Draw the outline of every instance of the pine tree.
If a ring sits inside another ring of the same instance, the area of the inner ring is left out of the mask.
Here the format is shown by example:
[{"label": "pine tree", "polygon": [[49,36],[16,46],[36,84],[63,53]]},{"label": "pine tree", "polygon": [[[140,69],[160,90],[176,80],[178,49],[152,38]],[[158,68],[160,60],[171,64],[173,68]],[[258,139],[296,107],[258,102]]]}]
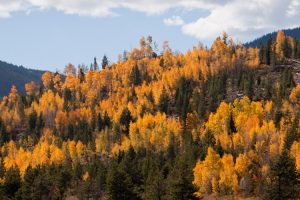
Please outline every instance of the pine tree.
[{"label": "pine tree", "polygon": [[275,57],[274,44],[273,38],[271,37],[268,39],[266,53],[266,58],[267,62],[266,64],[273,66],[275,66],[275,59],[276,61]]},{"label": "pine tree", "polygon": [[201,150],[202,155],[201,158],[204,159],[206,157],[208,148],[210,147],[214,148],[216,144],[216,140],[212,132],[210,131],[212,130],[207,129],[201,139],[201,144],[202,152]]},{"label": "pine tree", "polygon": [[129,127],[131,120],[132,122],[132,117],[130,112],[127,107],[125,107],[122,112],[120,118],[119,123],[120,121],[120,124],[124,127],[124,131],[127,136],[129,133]]},{"label": "pine tree", "polygon": [[168,114],[169,110],[169,98],[167,94],[166,89],[163,87],[162,91],[160,95],[159,100],[157,107],[160,112],[164,112],[164,113]]},{"label": "pine tree", "polygon": [[79,67],[78,73],[78,77],[80,81],[80,83],[83,83],[85,80],[85,76],[83,68],[83,66],[81,67]]},{"label": "pine tree", "polygon": [[188,199],[192,200],[193,199],[198,199],[193,194],[197,191],[196,190],[192,183],[193,177],[192,168],[191,170],[186,158],[179,158],[179,160],[177,160],[173,169],[170,173],[167,179],[167,185],[165,198],[167,199],[174,200],[184,200]]},{"label": "pine tree", "polygon": [[204,88],[200,91],[196,91],[194,92],[192,97],[193,101],[193,110],[195,110],[198,114],[199,118],[201,118],[205,117],[206,107],[205,96],[205,92]]},{"label": "pine tree", "polygon": [[260,63],[265,64],[267,64],[268,61],[267,56],[268,52],[267,45],[265,45],[261,44],[260,47],[259,55],[260,61]]},{"label": "pine tree", "polygon": [[178,84],[175,96],[175,100],[177,112],[178,112],[183,123],[184,129],[185,131],[186,123],[186,119],[189,107],[190,92],[190,83],[185,77],[181,77]]},{"label": "pine tree", "polygon": [[275,162],[273,166],[271,166],[270,179],[270,184],[267,189],[266,199],[278,200],[293,199],[298,199],[299,197],[299,175],[296,169],[295,162],[295,160],[289,155],[288,151],[284,150],[277,161]]},{"label": "pine tree", "polygon": [[285,58],[291,58],[292,54],[292,47],[290,46],[288,38],[286,37],[283,42],[282,44],[282,48],[283,54]]},{"label": "pine tree", "polygon": [[287,132],[285,137],[284,144],[284,149],[289,150],[290,150],[291,147],[293,143],[297,138],[298,136],[297,132],[297,128],[299,123],[299,120],[297,116],[293,121],[292,126]]},{"label": "pine tree", "polygon": [[132,68],[132,69],[130,73],[129,78],[130,84],[136,86],[141,84],[142,83],[142,79],[140,71],[137,64]]},{"label": "pine tree", "polygon": [[6,142],[9,140],[8,134],[7,134],[5,126],[1,119],[1,116],[0,118],[0,146],[1,146]]},{"label": "pine tree", "polygon": [[18,168],[12,168],[8,170],[5,175],[5,180],[3,184],[4,192],[6,196],[10,198],[14,198],[15,194],[19,189],[21,186],[21,181],[20,172]]},{"label": "pine tree", "polygon": [[97,126],[99,131],[103,129],[104,128],[103,124],[104,124],[100,113],[98,113],[97,118]]},{"label": "pine tree", "polygon": [[147,178],[145,182],[145,190],[143,194],[143,199],[148,200],[162,200],[164,195],[165,195],[165,184],[163,174],[159,170],[155,168],[156,169],[151,169]]},{"label": "pine tree", "polygon": [[99,69],[99,68],[96,57],[94,57],[94,61],[93,66],[94,71],[98,71]]},{"label": "pine tree", "polygon": [[110,127],[111,126],[111,122],[110,117],[109,117],[107,112],[105,111],[104,115],[103,122],[104,127]]},{"label": "pine tree", "polygon": [[102,64],[102,69],[104,69],[109,66],[107,65],[109,64],[108,59],[106,55],[104,55],[102,59],[102,63],[101,66]]},{"label": "pine tree", "polygon": [[26,169],[22,184],[21,188],[20,188],[18,196],[23,200],[28,200],[32,199],[32,190],[34,189],[33,186],[35,179],[36,175],[37,176],[36,172],[38,172],[30,166]]},{"label": "pine tree", "polygon": [[29,130],[31,131],[35,130],[37,123],[37,119],[38,117],[36,112],[35,110],[30,114],[28,123],[29,125]]},{"label": "pine tree", "polygon": [[117,165],[112,163],[108,171],[106,182],[106,189],[108,194],[108,198],[111,200],[118,200],[135,199],[133,193],[131,189],[132,187],[132,183],[130,177],[123,171],[119,170]]}]

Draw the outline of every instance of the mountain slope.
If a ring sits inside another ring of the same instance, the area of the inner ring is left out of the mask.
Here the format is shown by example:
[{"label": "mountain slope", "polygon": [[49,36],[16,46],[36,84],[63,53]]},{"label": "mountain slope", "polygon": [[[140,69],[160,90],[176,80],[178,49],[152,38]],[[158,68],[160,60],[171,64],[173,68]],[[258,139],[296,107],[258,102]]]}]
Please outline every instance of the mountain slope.
[{"label": "mountain slope", "polygon": [[[246,47],[257,47],[261,44],[266,44],[269,38],[272,37],[274,39],[276,39],[276,36],[277,32],[273,32],[264,35],[250,42],[246,43],[245,44]],[[285,35],[289,36],[294,37],[299,40],[300,40],[300,27],[292,29],[287,29],[283,30],[285,34]]]},{"label": "mountain slope", "polygon": [[41,82],[40,81],[40,77],[44,71],[29,69],[25,68],[22,66],[17,66],[6,62],[0,61],[0,97],[2,97],[8,94],[12,85],[16,85],[18,90],[22,93],[24,92],[24,84],[33,81],[37,83]]}]

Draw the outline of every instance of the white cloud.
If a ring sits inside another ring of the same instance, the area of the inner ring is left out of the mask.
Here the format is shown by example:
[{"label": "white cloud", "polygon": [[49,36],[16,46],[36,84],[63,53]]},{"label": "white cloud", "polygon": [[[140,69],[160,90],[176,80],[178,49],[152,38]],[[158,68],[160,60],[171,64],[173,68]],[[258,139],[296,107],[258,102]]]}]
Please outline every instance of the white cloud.
[{"label": "white cloud", "polygon": [[220,34],[224,31],[228,32],[232,37],[242,40],[246,40],[251,39],[267,32],[283,28],[288,28],[300,26],[300,0],[208,0],[0,0],[0,17],[9,17],[13,12],[22,11],[28,13],[32,10],[54,9],[67,14],[74,14],[82,16],[104,17],[118,14],[116,10],[122,8],[145,13],[149,15],[157,14],[161,14],[171,9],[183,9],[187,10],[194,9],[204,10],[208,11],[208,15],[192,22],[184,23],[180,16],[172,17],[164,20],[165,25],[181,25],[183,33],[197,38],[201,40],[206,40],[210,41]]},{"label": "white cloud", "polygon": [[14,11],[27,11],[31,9],[48,9],[52,8],[63,12],[67,14],[77,14],[83,16],[95,16],[100,17],[112,15],[117,14],[113,12],[115,8],[124,8],[149,14],[160,14],[170,9],[175,8],[191,9],[208,8],[223,4],[229,0],[0,0],[0,9],[1,13],[0,16],[7,17]]},{"label": "white cloud", "polygon": [[210,13],[208,16],[200,18],[196,21],[183,25],[182,28],[183,33],[202,39],[211,40],[213,39],[225,31],[235,38],[245,41],[261,35],[267,32],[285,28],[295,27],[300,25],[300,0],[250,0],[246,1],[242,0],[233,0],[222,6],[217,6],[214,8],[210,9]]},{"label": "white cloud", "polygon": [[184,24],[184,23],[183,19],[179,16],[172,16],[172,17],[164,19],[163,21],[166,25],[171,26],[179,26]]},{"label": "white cloud", "polygon": [[23,11],[28,9],[28,3],[22,0],[0,0],[0,19],[1,17],[5,18],[10,16],[11,12],[18,11]]}]

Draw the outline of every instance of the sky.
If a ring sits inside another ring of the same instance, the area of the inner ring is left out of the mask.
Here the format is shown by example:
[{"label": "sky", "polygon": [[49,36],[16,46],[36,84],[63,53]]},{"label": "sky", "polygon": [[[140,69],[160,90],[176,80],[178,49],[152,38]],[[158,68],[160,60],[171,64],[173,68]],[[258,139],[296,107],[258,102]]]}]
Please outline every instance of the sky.
[{"label": "sky", "polygon": [[161,45],[165,40],[169,41],[170,47],[175,51],[184,52],[200,42],[209,47],[214,39],[225,31],[236,41],[249,41],[266,33],[286,28],[292,28],[300,26],[300,0],[175,0],[0,0],[0,60],[30,68],[54,71],[63,71],[64,66],[70,63],[75,65],[82,64],[89,65],[95,56],[100,61],[105,53],[111,62],[115,62],[119,54],[125,50],[129,51],[138,46],[139,37],[151,35],[161,50]]}]

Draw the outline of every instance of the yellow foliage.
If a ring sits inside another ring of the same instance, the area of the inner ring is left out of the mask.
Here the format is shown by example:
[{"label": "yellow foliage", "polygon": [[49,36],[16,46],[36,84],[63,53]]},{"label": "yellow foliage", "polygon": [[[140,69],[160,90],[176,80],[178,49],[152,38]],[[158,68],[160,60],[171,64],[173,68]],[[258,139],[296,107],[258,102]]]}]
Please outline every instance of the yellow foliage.
[{"label": "yellow foliage", "polygon": [[[70,153],[72,160],[75,161],[75,159],[79,158],[84,155],[85,147],[79,140],[77,143],[73,141],[67,141],[67,145],[64,143],[63,148],[59,148],[55,143],[56,138],[51,134],[50,130],[46,129],[38,144],[34,146],[33,150],[25,149],[23,147],[17,148],[15,143],[12,140],[8,143],[3,146],[2,150],[2,154],[6,155],[3,159],[5,170],[9,169],[13,167],[18,167],[22,176],[24,176],[26,169],[30,166],[35,167],[40,165],[44,165],[62,163],[66,158],[67,153]],[[65,150],[64,146],[67,146],[68,150],[68,152]]]},{"label": "yellow foliage", "polygon": [[87,170],[83,175],[82,178],[83,181],[87,181],[89,178],[89,174]]},{"label": "yellow foliage", "polygon": [[247,155],[243,154],[238,154],[240,155],[236,158],[235,171],[236,171],[238,175],[242,177],[248,170],[248,167],[250,163],[249,162],[249,158],[248,160]]},{"label": "yellow foliage", "polygon": [[136,149],[142,147],[152,149],[157,151],[166,150],[170,142],[170,137],[174,136],[175,140],[180,145],[182,140],[181,129],[181,125],[176,119],[172,118],[167,118],[165,114],[158,113],[154,116],[150,114],[144,114],[143,118],[139,118],[136,122],[130,124],[130,129],[129,133],[132,146]]},{"label": "yellow foliage", "polygon": [[222,168],[220,172],[220,179],[219,181],[220,193],[224,194],[228,194],[237,193],[238,191],[238,183],[237,176],[235,173],[234,163],[232,155],[228,154],[225,154],[222,158]]},{"label": "yellow foliage", "polygon": [[[222,163],[219,155],[210,147],[209,146],[207,155],[204,161],[203,162],[199,161],[197,163],[193,171],[194,171],[194,179],[193,183],[196,187],[197,185],[198,191],[196,192],[196,196],[200,197],[201,195],[206,194],[210,194],[212,191],[212,185],[213,181],[219,180],[219,174],[222,167]],[[216,185],[213,187],[216,188]]]},{"label": "yellow foliage", "polygon": [[291,92],[290,96],[289,97],[291,101],[292,102],[296,104],[299,104],[300,102],[300,84],[298,84]]},{"label": "yellow foliage", "polygon": [[44,73],[41,78],[42,80],[42,82],[45,88],[48,89],[49,89],[52,81],[52,76],[53,76],[51,72],[48,71]]},{"label": "yellow foliage", "polygon": [[291,149],[291,153],[294,157],[296,161],[296,166],[297,170],[300,170],[300,143],[295,141],[292,146]]},{"label": "yellow foliage", "polygon": [[276,45],[275,49],[276,55],[279,60],[282,60],[284,57],[282,46],[283,42],[284,42],[285,38],[284,32],[281,30],[280,29],[277,33],[276,41]]}]

